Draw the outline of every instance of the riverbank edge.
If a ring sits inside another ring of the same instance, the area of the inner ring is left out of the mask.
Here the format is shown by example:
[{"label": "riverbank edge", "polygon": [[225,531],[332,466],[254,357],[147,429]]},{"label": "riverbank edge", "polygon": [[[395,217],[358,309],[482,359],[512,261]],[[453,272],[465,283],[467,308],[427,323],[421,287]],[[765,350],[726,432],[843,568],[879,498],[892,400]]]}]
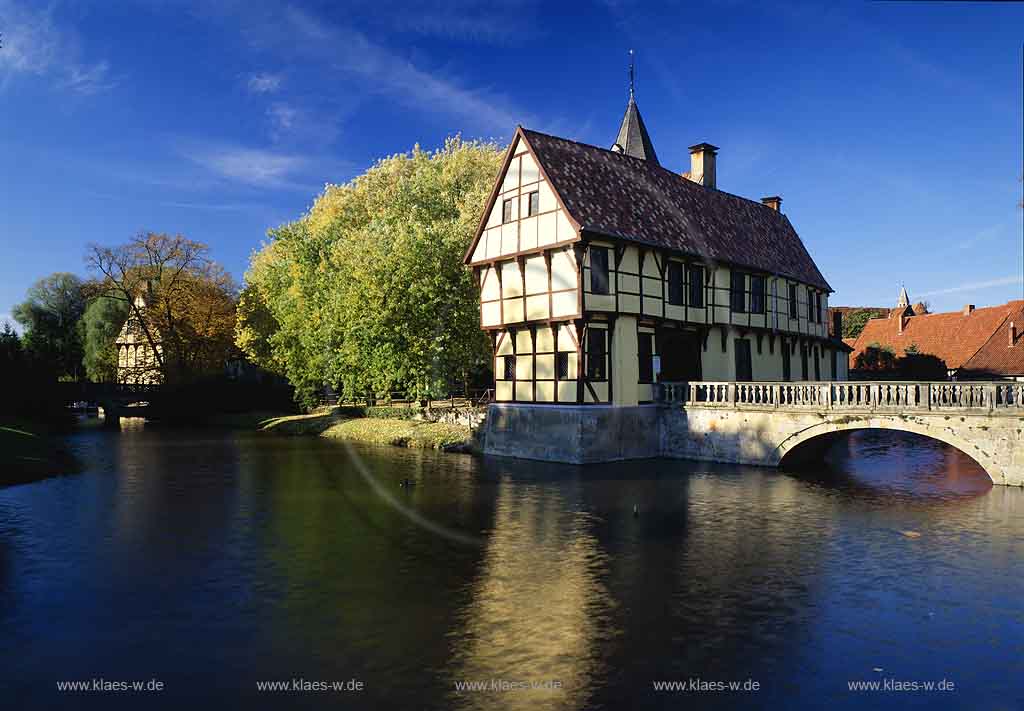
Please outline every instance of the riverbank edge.
[{"label": "riverbank edge", "polygon": [[383,417],[363,416],[357,413],[347,412],[348,408],[333,407],[318,410],[308,414],[273,417],[262,420],[256,427],[260,432],[291,436],[316,436],[364,443],[456,452],[480,453],[481,449],[471,426],[402,417]]},{"label": "riverbank edge", "polygon": [[22,419],[0,418],[0,487],[26,483],[77,472],[81,465],[73,455],[60,441],[58,436],[61,431],[58,426]]}]

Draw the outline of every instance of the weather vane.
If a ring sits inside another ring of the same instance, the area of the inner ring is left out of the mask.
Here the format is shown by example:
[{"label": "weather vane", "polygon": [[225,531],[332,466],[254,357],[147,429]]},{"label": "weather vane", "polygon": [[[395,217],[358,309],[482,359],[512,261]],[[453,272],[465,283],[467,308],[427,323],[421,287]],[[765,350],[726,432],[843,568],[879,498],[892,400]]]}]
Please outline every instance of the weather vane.
[{"label": "weather vane", "polygon": [[630,48],[629,53],[630,57],[629,72],[629,83],[630,99],[634,98],[635,78],[634,55],[634,50]]}]

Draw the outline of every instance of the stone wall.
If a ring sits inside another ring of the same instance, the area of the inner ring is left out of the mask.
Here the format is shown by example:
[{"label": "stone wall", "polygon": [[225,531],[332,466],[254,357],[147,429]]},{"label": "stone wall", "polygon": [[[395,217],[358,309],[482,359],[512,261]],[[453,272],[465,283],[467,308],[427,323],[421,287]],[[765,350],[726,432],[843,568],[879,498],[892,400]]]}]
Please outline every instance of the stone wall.
[{"label": "stone wall", "polygon": [[859,429],[887,429],[917,433],[949,444],[978,461],[996,484],[1024,486],[1024,418],[1008,413],[978,414],[942,412],[907,415],[870,413],[856,414],[827,413],[813,409],[786,411],[771,409],[715,407],[662,407],[651,405],[631,407],[492,404],[482,429],[485,454],[570,463],[591,463],[653,457],[664,457],[771,466],[777,466],[785,459],[819,456],[825,445],[840,432]]},{"label": "stone wall", "polygon": [[659,408],[652,405],[630,407],[534,405],[496,403],[489,406],[484,432],[485,454],[568,463],[593,463],[658,456],[660,447],[659,428]]}]

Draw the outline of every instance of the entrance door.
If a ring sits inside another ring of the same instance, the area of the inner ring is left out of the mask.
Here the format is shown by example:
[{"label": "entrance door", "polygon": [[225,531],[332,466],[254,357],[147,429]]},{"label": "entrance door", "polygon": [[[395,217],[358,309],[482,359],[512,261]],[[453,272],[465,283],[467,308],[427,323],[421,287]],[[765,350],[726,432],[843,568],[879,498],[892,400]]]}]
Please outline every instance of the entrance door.
[{"label": "entrance door", "polygon": [[684,382],[699,381],[701,377],[701,338],[697,332],[671,329],[662,329],[658,335],[658,341],[661,359],[661,371],[659,379],[662,382]]},{"label": "entrance door", "polygon": [[743,338],[734,340],[735,352],[735,372],[737,381],[752,381],[752,360],[750,339]]}]

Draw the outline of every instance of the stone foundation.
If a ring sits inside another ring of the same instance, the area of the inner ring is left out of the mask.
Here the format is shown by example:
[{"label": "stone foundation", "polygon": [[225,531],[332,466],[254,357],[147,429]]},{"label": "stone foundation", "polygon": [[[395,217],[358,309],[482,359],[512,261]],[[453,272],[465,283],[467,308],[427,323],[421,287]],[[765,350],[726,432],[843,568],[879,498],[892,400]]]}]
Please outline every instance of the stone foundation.
[{"label": "stone foundation", "polygon": [[741,407],[579,406],[512,404],[491,404],[484,427],[484,454],[577,464],[660,457],[773,466],[805,456],[821,455],[819,446],[843,431],[863,429],[887,429],[920,434],[946,443],[969,455],[982,466],[996,484],[1024,486],[1024,419],[1011,412],[985,415],[944,411],[903,415],[876,413],[842,414],[816,411],[812,408],[790,411]]},{"label": "stone foundation", "polygon": [[484,454],[577,464],[604,462],[660,456],[659,424],[659,408],[653,405],[624,407],[592,405],[581,406],[510,404],[498,403],[489,406],[487,420],[484,426]]}]

